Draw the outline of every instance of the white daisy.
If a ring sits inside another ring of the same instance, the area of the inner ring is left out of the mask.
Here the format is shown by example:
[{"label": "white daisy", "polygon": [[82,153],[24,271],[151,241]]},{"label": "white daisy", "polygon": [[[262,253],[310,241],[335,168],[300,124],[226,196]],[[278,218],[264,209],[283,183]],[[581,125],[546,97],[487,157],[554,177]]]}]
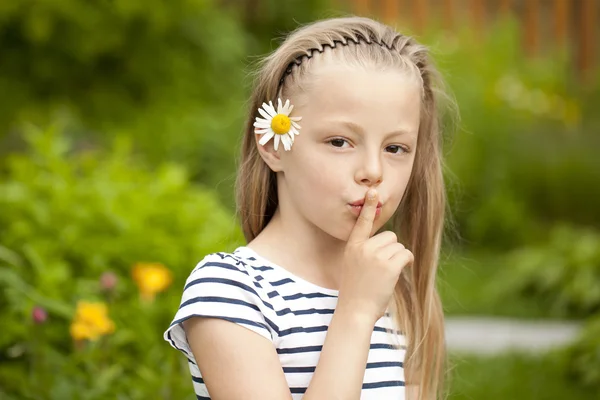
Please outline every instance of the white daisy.
[{"label": "white daisy", "polygon": [[274,149],[278,150],[280,140],[283,144],[285,151],[290,150],[294,140],[294,136],[299,134],[300,126],[297,122],[301,120],[301,117],[289,117],[293,107],[288,99],[283,106],[282,101],[279,97],[278,100],[276,111],[271,101],[267,104],[263,103],[261,108],[258,109],[260,115],[265,118],[256,117],[254,124],[256,134],[261,134],[262,136],[259,141],[260,145],[264,146],[270,139],[274,137]]}]

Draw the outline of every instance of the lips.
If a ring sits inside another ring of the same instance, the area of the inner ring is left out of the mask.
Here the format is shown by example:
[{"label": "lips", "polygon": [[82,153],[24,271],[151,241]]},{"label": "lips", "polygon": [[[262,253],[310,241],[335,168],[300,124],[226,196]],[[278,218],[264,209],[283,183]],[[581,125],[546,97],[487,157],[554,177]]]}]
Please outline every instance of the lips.
[{"label": "lips", "polygon": [[[358,200],[352,203],[348,203],[352,206],[361,206],[361,208],[364,204],[364,199],[360,199],[362,200]],[[377,207],[380,208],[383,206],[382,202],[378,202]]]},{"label": "lips", "polygon": [[[349,207],[353,214],[357,216],[362,212],[362,209],[364,205],[364,199],[362,199],[349,204]],[[380,215],[382,210],[383,203],[382,202],[378,202],[375,215],[376,217]]]}]

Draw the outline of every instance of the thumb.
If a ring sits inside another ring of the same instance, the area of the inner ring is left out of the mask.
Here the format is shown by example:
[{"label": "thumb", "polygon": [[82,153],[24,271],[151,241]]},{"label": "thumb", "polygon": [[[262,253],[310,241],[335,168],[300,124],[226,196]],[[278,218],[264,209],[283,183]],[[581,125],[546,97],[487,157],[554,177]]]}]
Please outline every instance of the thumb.
[{"label": "thumb", "polygon": [[350,235],[348,241],[353,243],[365,241],[370,238],[374,220],[376,215],[376,211],[378,202],[378,192],[374,189],[369,189],[365,196],[365,201],[360,214]]}]

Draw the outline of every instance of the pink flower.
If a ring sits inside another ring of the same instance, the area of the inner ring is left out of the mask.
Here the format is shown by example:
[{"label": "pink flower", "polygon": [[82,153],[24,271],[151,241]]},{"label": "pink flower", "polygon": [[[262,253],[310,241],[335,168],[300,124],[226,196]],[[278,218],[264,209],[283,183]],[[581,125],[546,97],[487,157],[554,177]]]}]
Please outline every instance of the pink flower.
[{"label": "pink flower", "polygon": [[39,306],[35,306],[32,311],[32,318],[35,324],[42,324],[46,321],[48,317],[47,313],[45,309]]},{"label": "pink flower", "polygon": [[100,278],[100,284],[103,290],[109,291],[114,289],[117,283],[118,279],[116,274],[110,271],[107,271],[102,274]]}]

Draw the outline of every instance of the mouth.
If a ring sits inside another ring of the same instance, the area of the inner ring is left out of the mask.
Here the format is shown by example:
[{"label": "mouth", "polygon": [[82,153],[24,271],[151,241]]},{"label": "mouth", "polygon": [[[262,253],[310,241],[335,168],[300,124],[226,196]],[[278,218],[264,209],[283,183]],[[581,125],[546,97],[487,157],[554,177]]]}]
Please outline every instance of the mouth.
[{"label": "mouth", "polygon": [[[352,213],[357,216],[362,212],[362,209],[364,205],[364,199],[362,199],[348,204]],[[375,215],[377,218],[381,213],[383,204],[382,202],[378,202]]]}]

